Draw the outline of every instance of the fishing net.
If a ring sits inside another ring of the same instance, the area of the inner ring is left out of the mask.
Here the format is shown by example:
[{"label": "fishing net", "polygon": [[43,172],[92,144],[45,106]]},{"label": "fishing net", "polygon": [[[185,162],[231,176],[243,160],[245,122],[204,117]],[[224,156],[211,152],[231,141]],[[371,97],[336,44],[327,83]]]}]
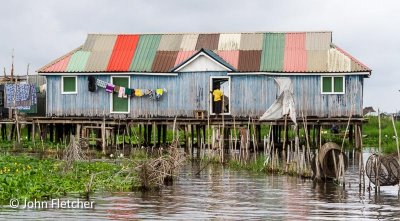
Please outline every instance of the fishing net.
[{"label": "fishing net", "polygon": [[[327,142],[319,149],[318,153],[318,157],[314,157],[314,159],[312,159],[312,162],[311,166],[314,173],[315,174],[317,174],[317,164],[319,167],[319,172],[322,177],[333,178],[337,178],[339,171],[342,167],[344,167],[344,171],[346,171],[348,166],[348,160],[346,154],[343,152],[338,144],[331,142]],[[340,165],[340,156],[342,156],[343,161],[342,165]],[[318,158],[318,163],[315,162],[316,158]]]},{"label": "fishing net", "polygon": [[395,185],[399,183],[400,175],[400,167],[397,154],[392,154],[384,156],[380,156],[376,154],[372,154],[368,159],[366,165],[366,173],[371,182],[376,186],[378,181],[380,186],[390,186]]}]

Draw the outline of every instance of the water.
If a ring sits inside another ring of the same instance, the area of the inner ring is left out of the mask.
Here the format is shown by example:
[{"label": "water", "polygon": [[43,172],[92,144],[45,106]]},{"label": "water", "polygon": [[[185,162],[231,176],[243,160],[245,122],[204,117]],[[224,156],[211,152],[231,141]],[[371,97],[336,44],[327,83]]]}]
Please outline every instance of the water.
[{"label": "water", "polygon": [[[373,191],[360,194],[358,184],[358,163],[350,158],[349,168],[347,172],[345,189],[332,183],[325,183],[317,184],[309,180],[279,175],[270,176],[249,174],[245,171],[234,171],[218,166],[209,166],[197,176],[193,175],[199,170],[199,165],[188,165],[184,167],[178,181],[173,186],[165,188],[161,193],[144,194],[140,193],[116,193],[96,196],[92,198],[96,203],[95,208],[82,210],[62,209],[34,210],[4,208],[0,210],[0,217],[4,219],[19,219],[52,220],[56,217],[63,220],[99,220],[103,219],[116,220],[146,219],[157,220],[161,219],[168,220],[192,220],[196,219],[205,220],[213,219],[222,220],[305,220],[351,220],[400,219],[400,201],[397,195],[398,186],[382,187],[380,197],[376,196]],[[366,185],[368,188],[368,180],[366,176]]]}]

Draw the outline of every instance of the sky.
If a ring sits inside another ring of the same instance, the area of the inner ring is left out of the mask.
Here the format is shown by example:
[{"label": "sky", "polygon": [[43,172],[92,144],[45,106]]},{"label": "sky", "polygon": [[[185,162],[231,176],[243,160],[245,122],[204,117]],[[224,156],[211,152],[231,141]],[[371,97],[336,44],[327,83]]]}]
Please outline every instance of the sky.
[{"label": "sky", "polygon": [[15,73],[26,74],[28,62],[30,64],[29,73],[33,74],[41,67],[84,43],[88,33],[152,33],[175,32],[243,32],[266,31],[333,31],[333,42],[372,69],[372,76],[365,79],[364,94],[364,106],[372,106],[386,112],[394,112],[400,109],[400,75],[395,67],[400,61],[400,0],[334,0],[330,1],[314,0],[175,0],[36,0],[2,0],[0,18],[0,67],[2,72],[5,67],[8,74],[11,67],[11,56],[14,50],[15,62]]}]

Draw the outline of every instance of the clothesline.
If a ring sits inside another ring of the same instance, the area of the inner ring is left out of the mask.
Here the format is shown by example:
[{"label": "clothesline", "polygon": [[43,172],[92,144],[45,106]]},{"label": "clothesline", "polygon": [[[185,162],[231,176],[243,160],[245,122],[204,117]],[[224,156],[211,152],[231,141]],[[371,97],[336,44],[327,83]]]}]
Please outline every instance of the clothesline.
[{"label": "clothesline", "polygon": [[102,80],[94,78],[95,77],[90,76],[89,79],[89,91],[93,92],[96,91],[96,86],[100,88],[104,88],[106,92],[111,93],[118,93],[118,97],[121,98],[136,97],[140,97],[147,96],[150,100],[154,100],[159,101],[162,97],[164,93],[167,93],[167,90],[165,88],[149,89],[139,89],[135,88],[135,89],[112,84],[113,83],[106,82]]}]

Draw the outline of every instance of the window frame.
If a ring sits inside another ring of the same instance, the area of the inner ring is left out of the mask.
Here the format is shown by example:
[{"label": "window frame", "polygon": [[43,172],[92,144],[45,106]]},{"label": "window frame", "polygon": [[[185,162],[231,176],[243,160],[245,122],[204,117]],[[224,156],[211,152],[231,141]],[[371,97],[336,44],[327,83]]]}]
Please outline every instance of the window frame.
[{"label": "window frame", "polygon": [[[77,94],[78,92],[78,87],[77,80],[78,80],[77,76],[61,76],[61,94],[67,95],[72,94]],[[64,78],[74,78],[75,80],[75,91],[65,92],[64,89]]]},{"label": "window frame", "polygon": [[[231,81],[231,77],[229,76],[210,76],[210,81],[209,83],[210,91],[212,91],[213,84],[213,80],[216,79],[227,79],[229,84],[229,88],[228,92],[229,96],[229,112],[225,112],[218,114],[221,115],[231,115]],[[217,114],[212,112],[212,107],[213,97],[212,93],[210,93],[209,98],[209,106],[208,110],[211,116],[212,115],[216,115]]]},{"label": "window frame", "polygon": [[[321,76],[321,80],[320,87],[321,94],[345,94],[346,89],[345,86],[345,76]],[[328,92],[324,92],[323,89],[323,82],[324,78],[331,78],[331,85],[332,91]],[[335,78],[336,78],[338,77],[342,78],[342,84],[343,91],[341,92],[334,92],[335,88],[334,86],[335,84]]]},{"label": "window frame", "polygon": [[[128,101],[128,111],[126,112],[118,111],[114,111],[113,108],[113,96],[114,92],[110,93],[110,113],[115,114],[129,114],[131,109],[130,108],[131,105],[130,98],[126,98]],[[114,84],[113,81],[114,78],[128,78],[128,88],[132,87],[131,86],[131,77],[129,76],[111,76],[110,81],[113,85]]]}]

